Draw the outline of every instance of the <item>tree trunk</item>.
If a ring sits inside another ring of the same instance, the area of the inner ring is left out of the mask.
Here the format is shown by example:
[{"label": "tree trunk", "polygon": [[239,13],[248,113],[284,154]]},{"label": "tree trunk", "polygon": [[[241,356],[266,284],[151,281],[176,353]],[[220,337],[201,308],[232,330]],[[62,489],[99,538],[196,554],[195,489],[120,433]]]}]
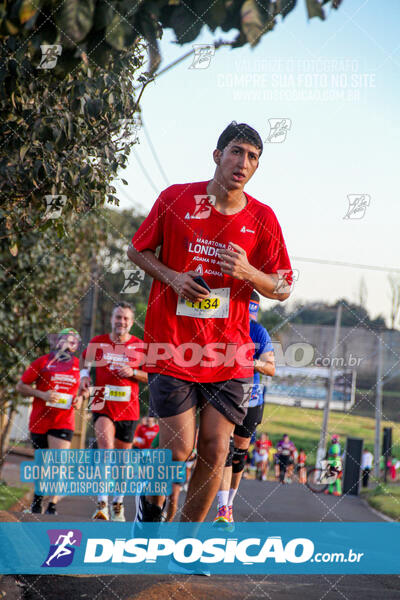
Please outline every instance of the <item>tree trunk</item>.
[{"label": "tree trunk", "polygon": [[2,406],[0,421],[0,479],[1,481],[2,471],[7,455],[7,451],[9,444],[9,439],[12,425],[14,417],[17,411],[11,402],[7,408],[7,402],[4,402]]}]

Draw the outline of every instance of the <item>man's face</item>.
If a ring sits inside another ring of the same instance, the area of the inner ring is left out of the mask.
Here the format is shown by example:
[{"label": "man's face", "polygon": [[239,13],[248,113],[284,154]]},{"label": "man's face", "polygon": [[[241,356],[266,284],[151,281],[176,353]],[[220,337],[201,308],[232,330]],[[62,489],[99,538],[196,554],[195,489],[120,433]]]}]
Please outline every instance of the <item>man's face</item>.
[{"label": "man's face", "polygon": [[216,175],[215,176],[219,183],[223,184],[226,190],[243,189],[258,167],[260,150],[250,143],[233,140],[221,151],[216,149],[213,154],[214,160],[217,165]]},{"label": "man's face", "polygon": [[79,339],[76,335],[72,334],[67,334],[59,337],[57,344],[57,350],[70,352],[72,354],[77,351],[79,344]]},{"label": "man's face", "polygon": [[123,336],[128,334],[134,322],[132,311],[128,308],[117,307],[113,312],[111,318],[112,332],[118,336]]}]

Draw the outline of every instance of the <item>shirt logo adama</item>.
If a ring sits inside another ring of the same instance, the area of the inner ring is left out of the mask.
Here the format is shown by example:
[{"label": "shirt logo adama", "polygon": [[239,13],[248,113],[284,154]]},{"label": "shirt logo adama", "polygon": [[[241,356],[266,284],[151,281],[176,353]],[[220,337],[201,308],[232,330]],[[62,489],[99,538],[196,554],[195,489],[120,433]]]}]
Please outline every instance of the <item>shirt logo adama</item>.
[{"label": "shirt logo adama", "polygon": [[50,545],[47,557],[41,567],[67,567],[72,563],[75,551],[75,547],[79,547],[82,539],[82,531],[75,529],[54,529],[46,531],[49,537]]}]

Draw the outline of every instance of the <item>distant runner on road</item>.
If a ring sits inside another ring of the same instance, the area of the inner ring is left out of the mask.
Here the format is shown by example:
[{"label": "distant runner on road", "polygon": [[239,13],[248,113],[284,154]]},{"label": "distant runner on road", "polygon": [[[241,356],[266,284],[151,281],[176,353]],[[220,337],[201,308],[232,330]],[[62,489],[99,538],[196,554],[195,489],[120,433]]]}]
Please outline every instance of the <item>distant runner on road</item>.
[{"label": "distant runner on road", "polygon": [[293,455],[296,448],[294,444],[290,439],[288,434],[284,434],[281,440],[279,440],[276,446],[277,450],[276,454],[279,466],[279,479],[282,484],[286,483],[285,482],[285,477],[287,469],[289,465],[293,460]]},{"label": "distant runner on road", "polygon": [[[69,449],[75,428],[75,409],[80,407],[82,398],[78,391],[80,378],[79,369],[79,360],[74,354],[78,349],[80,342],[80,335],[74,328],[64,328],[55,338],[54,349],[48,354],[41,356],[30,364],[23,374],[16,387],[17,391],[26,397],[34,396],[29,423],[29,428],[33,449]],[[42,496],[35,494],[31,505],[31,513],[42,513]],[[56,507],[58,496],[51,496],[45,514],[57,514]]]},{"label": "distant runner on road", "polygon": [[[142,340],[130,334],[134,321],[134,309],[129,303],[121,302],[112,310],[111,321],[112,333],[93,337],[81,356],[81,390],[88,390],[94,385],[94,395],[91,406],[98,449],[131,449],[136,423],[139,418],[139,392],[138,381],[147,382],[147,373],[132,367],[136,349],[142,347]],[[98,505],[92,517],[95,520],[109,520],[108,495],[98,495]],[[111,521],[125,521],[123,501],[123,495],[115,495],[111,508]],[[92,363],[94,367],[94,377],[92,382],[90,370]]]},{"label": "distant runner on road", "polygon": [[[246,414],[252,386],[254,349],[249,330],[248,307],[252,290],[274,300],[284,300],[289,296],[292,277],[291,266],[280,226],[272,209],[244,192],[244,187],[257,170],[263,147],[259,134],[249,125],[232,122],[219,137],[213,156],[216,167],[212,180],[193,183],[172,185],[161,193],[148,216],[133,237],[127,257],[154,278],[146,316],[144,340],[150,348],[144,368],[148,372],[152,412],[160,421],[160,448],[171,448],[174,460],[185,461],[192,452],[196,426],[196,408],[201,409],[197,460],[180,520],[202,522],[207,514],[219,486],[231,435],[235,425],[241,425]],[[160,520],[164,497],[140,498],[137,509],[137,522]]]}]

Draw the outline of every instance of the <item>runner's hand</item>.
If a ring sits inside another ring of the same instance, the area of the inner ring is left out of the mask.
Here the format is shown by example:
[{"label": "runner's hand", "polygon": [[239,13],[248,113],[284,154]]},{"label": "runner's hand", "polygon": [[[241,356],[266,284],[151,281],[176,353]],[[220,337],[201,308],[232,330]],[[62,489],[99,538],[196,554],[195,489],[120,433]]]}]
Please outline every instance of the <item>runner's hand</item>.
[{"label": "runner's hand", "polygon": [[133,377],[133,373],[134,369],[128,366],[123,366],[125,367],[120,368],[116,373],[118,377],[125,378],[129,378]]},{"label": "runner's hand", "polygon": [[81,408],[84,397],[83,395],[77,395],[72,401],[72,405],[76,410],[80,410]]},{"label": "runner's hand", "polygon": [[226,249],[218,249],[218,256],[222,259],[218,264],[220,265],[222,273],[233,277],[240,280],[247,280],[253,268],[248,261],[246,251],[237,244],[230,242],[230,246],[234,248],[234,251]]},{"label": "runner's hand", "polygon": [[78,395],[82,394],[83,392],[87,392],[88,396],[87,397],[89,396],[90,388],[91,381],[89,377],[82,377],[80,381],[80,386],[78,391]]},{"label": "runner's hand", "polygon": [[194,271],[189,271],[182,273],[178,273],[171,283],[172,287],[177,294],[185,299],[193,302],[207,298],[209,296],[209,292],[203,287],[197,284],[193,279],[200,275]]},{"label": "runner's hand", "polygon": [[44,392],[42,390],[40,397],[46,402],[56,402],[57,400],[58,395],[56,391],[54,390],[48,390]]}]

